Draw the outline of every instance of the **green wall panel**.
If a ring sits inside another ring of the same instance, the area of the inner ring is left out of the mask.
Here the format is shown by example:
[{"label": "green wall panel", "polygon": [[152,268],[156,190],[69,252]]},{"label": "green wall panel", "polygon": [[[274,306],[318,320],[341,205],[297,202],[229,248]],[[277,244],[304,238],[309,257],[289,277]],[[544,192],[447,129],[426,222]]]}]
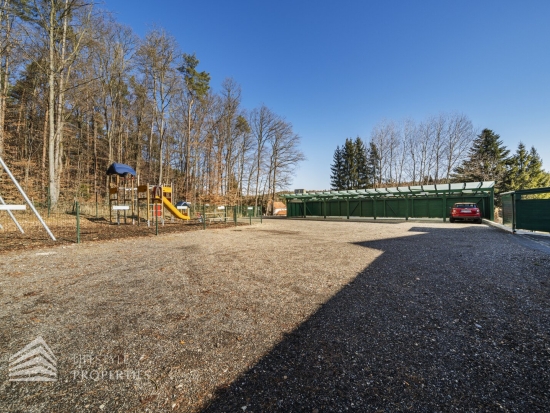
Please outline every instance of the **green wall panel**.
[{"label": "green wall panel", "polygon": [[[344,217],[348,215],[348,204],[349,206],[349,217],[377,217],[400,218],[438,218],[449,217],[450,211],[453,205],[458,202],[476,203],[481,210],[482,214],[485,218],[490,218],[489,206],[490,202],[489,197],[455,196],[445,198],[434,196],[435,197],[400,198],[378,198],[354,199],[349,201],[343,200],[330,200],[325,202],[327,217],[334,216]],[[307,216],[325,216],[323,201],[308,201],[306,210]],[[303,203],[289,202],[288,217],[303,217]],[[541,200],[545,202],[550,202],[550,200]],[[544,208],[543,203],[540,208]],[[529,200],[524,202],[533,202]]]},{"label": "green wall panel", "polygon": [[524,200],[518,199],[516,202],[516,228],[528,230],[550,232],[550,200],[546,199],[536,199]]}]

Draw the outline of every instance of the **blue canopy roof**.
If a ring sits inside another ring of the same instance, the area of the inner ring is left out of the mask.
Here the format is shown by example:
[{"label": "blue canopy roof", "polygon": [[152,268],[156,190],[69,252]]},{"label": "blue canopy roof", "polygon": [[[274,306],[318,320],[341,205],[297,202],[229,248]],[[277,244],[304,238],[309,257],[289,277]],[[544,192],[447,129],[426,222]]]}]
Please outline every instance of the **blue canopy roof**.
[{"label": "blue canopy roof", "polygon": [[113,163],[108,169],[106,173],[108,174],[106,175],[118,175],[123,177],[127,177],[129,175],[136,176],[136,173],[134,169],[127,165],[118,163]]}]

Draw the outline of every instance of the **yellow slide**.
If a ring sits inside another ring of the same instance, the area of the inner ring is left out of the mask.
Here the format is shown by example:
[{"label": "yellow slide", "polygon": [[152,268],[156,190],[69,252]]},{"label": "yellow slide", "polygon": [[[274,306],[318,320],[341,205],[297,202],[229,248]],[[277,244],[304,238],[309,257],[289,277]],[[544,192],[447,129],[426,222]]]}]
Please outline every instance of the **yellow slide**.
[{"label": "yellow slide", "polygon": [[191,219],[190,218],[190,217],[181,213],[167,198],[163,196],[162,199],[164,206],[176,217],[180,219],[187,220]]}]

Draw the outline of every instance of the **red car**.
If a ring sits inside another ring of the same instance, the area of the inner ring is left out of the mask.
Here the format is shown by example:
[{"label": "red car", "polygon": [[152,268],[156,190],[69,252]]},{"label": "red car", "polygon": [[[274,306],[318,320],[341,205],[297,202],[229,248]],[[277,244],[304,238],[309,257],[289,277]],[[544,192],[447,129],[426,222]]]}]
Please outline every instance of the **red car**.
[{"label": "red car", "polygon": [[450,218],[450,222],[452,223],[458,220],[469,221],[473,221],[480,224],[482,220],[481,212],[478,206],[474,203],[455,203],[451,209]]}]

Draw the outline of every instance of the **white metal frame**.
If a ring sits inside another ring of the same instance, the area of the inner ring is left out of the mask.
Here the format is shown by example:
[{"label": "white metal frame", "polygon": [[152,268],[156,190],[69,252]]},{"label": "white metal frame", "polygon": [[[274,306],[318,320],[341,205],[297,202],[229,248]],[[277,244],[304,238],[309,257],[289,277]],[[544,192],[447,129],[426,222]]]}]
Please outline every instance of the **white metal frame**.
[{"label": "white metal frame", "polygon": [[[56,239],[45,222],[44,221],[26,194],[1,157],[0,158],[0,165],[6,172],[16,187],[23,197],[26,203],[30,208],[38,219],[50,237],[54,242]],[[0,196],[0,202],[5,206],[7,211],[14,222],[22,233],[24,232],[10,210],[18,209],[19,205],[15,206],[11,205],[7,206],[3,199]]]}]

